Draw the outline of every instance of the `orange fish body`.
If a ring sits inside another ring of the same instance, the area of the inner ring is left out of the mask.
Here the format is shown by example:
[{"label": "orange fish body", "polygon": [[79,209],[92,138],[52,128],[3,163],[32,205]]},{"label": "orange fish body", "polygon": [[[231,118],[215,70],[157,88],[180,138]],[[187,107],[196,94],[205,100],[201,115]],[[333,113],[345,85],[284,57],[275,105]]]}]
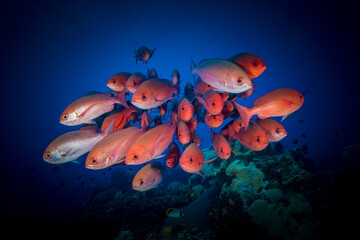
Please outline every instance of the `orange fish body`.
[{"label": "orange fish body", "polygon": [[100,141],[93,147],[88,155],[86,160],[85,167],[89,169],[103,169],[124,161],[124,158],[128,150],[134,141],[145,132],[142,130],[135,126],[133,126],[128,128],[117,131],[107,136]]},{"label": "orange fish body", "polygon": [[227,137],[228,141],[231,142],[235,140],[237,140],[236,139],[235,135],[244,127],[243,120],[241,119],[235,118],[237,119],[234,119],[230,122],[221,130],[221,134],[226,137]]},{"label": "orange fish body", "polygon": [[178,123],[177,128],[177,136],[180,142],[184,145],[190,142],[190,131],[187,125],[184,121],[180,120]]},{"label": "orange fish body", "polygon": [[130,107],[120,112],[116,113],[110,115],[105,118],[102,125],[101,130],[102,131],[107,128],[107,127],[114,119],[113,130],[116,131],[122,129],[129,120],[130,115],[135,112],[137,112],[137,111],[134,107]]},{"label": "orange fish body", "polygon": [[161,163],[157,162],[154,162],[147,164],[138,171],[134,177],[133,181],[132,182],[132,187],[134,190],[141,191],[146,191],[156,187],[161,183],[165,171],[164,167]]},{"label": "orange fish body", "polygon": [[85,123],[95,123],[91,120],[96,118],[105,113],[110,112],[114,109],[114,104],[123,102],[117,97],[111,97],[111,94],[95,94],[93,95],[84,96],[78,99],[73,102],[65,109],[61,115],[60,119],[60,123],[65,125],[72,126],[79,125]]},{"label": "orange fish body", "polygon": [[141,119],[140,124],[142,128],[143,129],[145,130],[143,131],[147,131],[149,129],[150,123],[150,119],[149,115],[145,112],[143,112],[142,116],[141,114]]},{"label": "orange fish body", "polygon": [[138,89],[134,93],[131,101],[133,105],[139,108],[144,109],[148,109],[155,108],[161,105],[167,101],[173,98],[176,93],[177,95],[177,88],[171,84],[171,82],[165,79],[149,79],[141,84]]},{"label": "orange fish body", "polygon": [[195,132],[191,132],[190,135],[190,141],[191,143],[195,143],[198,147],[200,147],[201,141],[201,140]]},{"label": "orange fish body", "polygon": [[198,102],[202,104],[209,114],[215,115],[219,114],[222,110],[224,106],[224,103],[221,96],[217,92],[213,90],[210,90],[205,93],[204,98],[202,98],[196,94],[195,95]]},{"label": "orange fish body", "polygon": [[236,138],[238,139],[240,144],[243,145],[248,148],[252,151],[260,151],[264,149],[268,144],[268,140],[265,132],[254,120],[250,120],[250,125],[248,129],[242,128],[239,133],[236,134]]},{"label": "orange fish body", "polygon": [[166,163],[169,168],[173,168],[177,166],[180,158],[180,150],[177,144],[174,142],[175,143],[171,144],[165,158]]},{"label": "orange fish body", "polygon": [[178,115],[181,120],[185,122],[188,122],[193,116],[194,111],[194,107],[191,103],[187,98],[183,98],[180,102],[178,106]]},{"label": "orange fish body", "polygon": [[211,128],[211,138],[214,149],[218,156],[222,159],[226,159],[230,158],[231,154],[231,148],[228,142],[223,135],[214,133]]},{"label": "orange fish body", "polygon": [[111,89],[117,92],[120,92],[126,89],[126,83],[129,78],[131,75],[131,73],[125,72],[121,72],[114,75],[107,81],[106,85]]},{"label": "orange fish body", "polygon": [[175,126],[169,123],[166,123],[155,127],[149,130],[140,136],[132,145],[128,151],[125,158],[125,163],[128,165],[136,165],[140,164],[145,163],[159,157],[163,153],[173,140],[173,135],[175,131]]},{"label": "orange fish body", "polygon": [[204,159],[203,154],[200,148],[194,143],[191,143],[185,150],[179,160],[181,168],[185,171],[189,173],[197,173],[201,175],[200,171],[204,163],[207,163],[212,161],[216,159],[214,159],[204,162]]},{"label": "orange fish body", "polygon": [[224,115],[224,119],[228,118],[232,114],[234,110],[234,106],[232,102],[230,101],[225,101],[224,104],[224,106],[222,110],[222,114]]},{"label": "orange fish body", "polygon": [[239,94],[238,96],[244,98],[246,101],[246,98],[250,96],[252,93],[257,92],[255,91],[254,90],[255,84],[252,80],[251,83],[252,87],[248,90]]},{"label": "orange fish body", "polygon": [[165,103],[161,105],[158,107],[160,116],[165,116],[167,112],[167,104],[165,101]]},{"label": "orange fish body", "polygon": [[253,115],[257,115],[261,119],[272,117],[282,116],[282,121],[290,114],[294,112],[300,108],[304,102],[304,98],[302,94],[295,90],[288,88],[278,88],[260,97],[254,101],[254,106],[251,108],[244,107],[235,102],[233,102],[245,124],[245,129],[247,128],[250,119]]},{"label": "orange fish body", "polygon": [[130,76],[126,82],[126,88],[128,92],[133,93],[134,93],[139,86],[146,80],[146,76],[143,74],[139,72],[135,72]]},{"label": "orange fish body", "polygon": [[196,130],[198,122],[195,116],[192,116],[191,118],[187,123],[190,132],[194,132]]},{"label": "orange fish body", "polygon": [[228,60],[234,63],[246,72],[250,79],[254,79],[260,75],[266,70],[267,66],[264,61],[264,60],[254,54],[250,53],[239,53],[229,58]]},{"label": "orange fish body", "polygon": [[52,141],[47,147],[43,155],[43,160],[50,163],[55,164],[60,164],[68,162],[75,160],[92,149],[95,144],[101,140],[106,136],[112,132],[112,123],[104,132],[98,133],[92,128],[87,128],[65,133],[61,135]]},{"label": "orange fish body", "polygon": [[199,80],[195,86],[194,87],[197,92],[202,95],[203,95],[208,91],[215,88],[211,86],[211,85],[200,80]]},{"label": "orange fish body", "polygon": [[137,65],[138,61],[142,61],[147,64],[148,61],[152,56],[156,49],[151,50],[145,46],[141,46],[139,49],[135,50],[135,56],[134,56],[136,59],[136,63]]},{"label": "orange fish body", "polygon": [[269,118],[265,119],[255,119],[256,123],[264,130],[267,136],[269,142],[277,142],[281,140],[287,136],[287,132],[286,130],[280,123],[273,119]]},{"label": "orange fish body", "polygon": [[224,118],[223,114],[220,111],[220,113],[216,115],[212,115],[208,114],[206,115],[204,120],[205,124],[206,124],[211,128],[216,128],[222,125]]}]

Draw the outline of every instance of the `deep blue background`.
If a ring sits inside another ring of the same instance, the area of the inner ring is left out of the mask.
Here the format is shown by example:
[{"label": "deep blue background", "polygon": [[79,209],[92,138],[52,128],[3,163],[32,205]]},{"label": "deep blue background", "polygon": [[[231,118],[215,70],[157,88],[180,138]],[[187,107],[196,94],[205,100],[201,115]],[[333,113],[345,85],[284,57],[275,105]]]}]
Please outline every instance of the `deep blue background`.
[{"label": "deep blue background", "polygon": [[[47,146],[56,136],[78,128],[62,126],[58,122],[60,114],[67,105],[86,92],[94,90],[105,92],[109,91],[105,84],[110,76],[121,71],[146,73],[147,68],[155,67],[161,77],[170,79],[172,71],[177,68],[180,72],[184,87],[190,72],[190,57],[196,62],[208,58],[226,58],[240,52],[252,52],[264,59],[268,66],[267,70],[255,80],[257,92],[245,101],[237,100],[241,104],[249,107],[256,98],[276,88],[289,87],[301,91],[308,91],[302,108],[282,123],[289,133],[283,144],[290,148],[307,144],[312,158],[322,167],[335,164],[344,146],[359,142],[358,118],[359,114],[358,89],[355,84],[358,80],[358,28],[355,7],[350,3],[287,1],[270,1],[262,0],[230,2],[222,0],[218,1],[100,1],[11,1],[0,3],[1,57],[0,61],[1,97],[1,164],[2,206],[6,208],[1,214],[27,208],[40,214],[53,214],[77,205],[88,192],[87,188],[96,184],[105,185],[109,183],[109,171],[89,171],[81,164],[65,164],[58,172],[51,169],[55,166],[42,161],[42,153]],[[143,45],[157,49],[149,64],[135,64],[134,49]],[[202,147],[208,147],[210,132],[204,124],[196,131],[203,141]],[[295,139],[300,140],[298,145],[290,143]],[[301,137],[304,132],[308,138]],[[61,188],[59,182],[65,183]]]}]

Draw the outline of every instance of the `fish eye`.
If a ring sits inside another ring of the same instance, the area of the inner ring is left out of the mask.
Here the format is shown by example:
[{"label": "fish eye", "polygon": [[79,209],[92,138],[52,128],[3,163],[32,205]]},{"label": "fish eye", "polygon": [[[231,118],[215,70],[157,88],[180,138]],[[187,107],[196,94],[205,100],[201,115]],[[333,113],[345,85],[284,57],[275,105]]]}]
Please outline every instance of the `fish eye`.
[{"label": "fish eye", "polygon": [[237,82],[237,84],[241,84],[242,82],[242,77],[238,77]]},{"label": "fish eye", "polygon": [[213,119],[216,119],[216,115],[213,115]]},{"label": "fish eye", "polygon": [[300,95],[300,99],[304,98],[302,97],[304,96]]},{"label": "fish eye", "polygon": [[278,127],[277,129],[276,127],[276,131],[274,132],[279,133],[280,132]]},{"label": "fish eye", "polygon": [[144,102],[147,98],[146,94],[145,93],[142,97],[142,99]]},{"label": "fish eye", "polygon": [[92,164],[96,164],[97,163],[97,159],[98,158],[94,157],[90,159],[90,163]]},{"label": "fish eye", "polygon": [[139,184],[140,186],[144,184],[144,183],[143,179],[139,179]]},{"label": "fish eye", "polygon": [[182,107],[183,112],[184,111],[184,107]]},{"label": "fish eye", "polygon": [[239,127],[242,127],[242,124],[240,122]]},{"label": "fish eye", "polygon": [[65,120],[69,119],[68,118],[68,114],[64,114],[62,118]]},{"label": "fish eye", "polygon": [[260,136],[257,136],[257,137],[256,141],[259,142],[260,142]]},{"label": "fish eye", "polygon": [[215,104],[216,103],[212,102],[212,106],[215,106]]},{"label": "fish eye", "polygon": [[112,79],[112,82],[115,84],[116,83],[116,79]]},{"label": "fish eye", "polygon": [[254,64],[252,65],[256,67],[258,65],[258,61],[256,60],[254,60],[252,64]]},{"label": "fish eye", "polygon": [[209,89],[210,87],[212,86],[208,84]]},{"label": "fish eye", "polygon": [[45,155],[46,160],[47,159],[50,159],[52,156],[53,155],[49,152],[48,151]]},{"label": "fish eye", "polygon": [[222,154],[223,152],[223,148],[222,147],[220,151],[221,151]]},{"label": "fish eye", "polygon": [[132,158],[135,159],[139,158],[138,157],[137,154],[134,154]]},{"label": "fish eye", "polygon": [[136,86],[137,83],[135,81],[133,85]]},{"label": "fish eye", "polygon": [[189,161],[192,162],[193,162],[193,159],[191,157]]}]

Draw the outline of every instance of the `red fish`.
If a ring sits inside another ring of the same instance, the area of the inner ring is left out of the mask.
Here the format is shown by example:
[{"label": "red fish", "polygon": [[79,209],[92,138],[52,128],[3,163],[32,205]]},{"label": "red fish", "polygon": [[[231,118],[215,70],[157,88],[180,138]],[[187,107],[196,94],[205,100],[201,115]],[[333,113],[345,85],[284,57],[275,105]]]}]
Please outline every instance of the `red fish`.
[{"label": "red fish", "polygon": [[92,149],[94,145],[106,136],[112,132],[112,123],[103,133],[99,133],[93,128],[85,128],[76,131],[68,132],[59,136],[50,143],[47,147],[43,155],[43,160],[50,163],[55,164],[60,164],[76,160],[78,158],[86,153]]},{"label": "red fish", "polygon": [[234,106],[232,102],[230,101],[225,101],[224,104],[224,106],[222,110],[222,114],[224,115],[224,119],[228,118],[232,114],[234,110]]},{"label": "red fish", "polygon": [[106,85],[111,89],[117,92],[120,92],[126,89],[126,83],[129,78],[131,75],[131,73],[125,72],[121,72],[114,75],[107,81]]},{"label": "red fish", "polygon": [[206,124],[211,128],[216,128],[222,125],[224,118],[223,114],[220,111],[220,113],[216,115],[212,115],[208,114],[206,115],[204,120],[205,124]]},{"label": "red fish", "polygon": [[236,138],[235,136],[244,126],[243,120],[241,119],[235,118],[237,119],[234,119],[230,122],[221,130],[221,134],[226,137],[227,137],[228,141],[231,142],[235,140],[236,140]]},{"label": "red fish", "polygon": [[195,89],[199,94],[203,95],[208,91],[215,88],[211,86],[211,85],[200,80],[200,78],[199,78],[197,83],[194,87]]},{"label": "red fish", "polygon": [[168,123],[166,123],[159,126],[157,126],[149,130],[139,137],[133,144],[128,151],[126,155],[125,162],[128,165],[136,165],[140,164],[145,163],[159,157],[163,153],[173,140],[173,135],[175,131],[175,125]]},{"label": "red fish", "polygon": [[144,129],[145,131],[149,129],[150,123],[150,119],[149,115],[145,112],[143,112],[142,116],[141,114],[141,119],[140,123],[143,130]]},{"label": "red fish", "polygon": [[177,93],[177,88],[173,86],[169,80],[163,79],[149,79],[141,84],[138,88],[133,95],[132,100],[132,104],[139,108],[144,109],[148,109],[155,108],[161,105],[167,101],[173,98]]},{"label": "red fish", "polygon": [[199,147],[194,143],[191,143],[185,150],[179,160],[181,168],[185,171],[189,173],[197,173],[202,176],[200,172],[201,168],[202,168],[203,164],[210,162],[216,159],[217,158],[210,160],[204,162],[204,159],[203,154]]},{"label": "red fish", "polygon": [[254,54],[250,53],[239,53],[229,58],[228,60],[234,63],[238,66],[245,71],[249,78],[253,79],[257,77],[263,73],[266,70],[267,66],[263,60],[259,57]]},{"label": "red fish", "polygon": [[146,80],[146,76],[143,74],[139,72],[135,72],[130,76],[126,82],[126,88],[128,92],[133,93],[134,93],[139,86]]},{"label": "red fish", "polygon": [[180,75],[178,70],[176,68],[172,73],[172,85],[176,87],[177,89],[178,94],[180,94]]},{"label": "red fish", "polygon": [[212,129],[211,130],[211,139],[214,149],[218,156],[222,159],[226,159],[230,158],[231,154],[231,148],[228,142],[223,135],[214,133]]},{"label": "red fish", "polygon": [[200,76],[201,80],[215,88],[219,91],[223,92],[236,93],[240,93],[245,91],[251,88],[250,79],[244,71],[239,67],[235,64],[229,61],[222,59],[208,59],[200,62],[197,67],[192,60],[191,65],[191,73],[192,75],[196,73]]},{"label": "red fish", "polygon": [[222,110],[224,106],[224,103],[221,96],[217,92],[213,90],[210,90],[205,93],[204,98],[202,98],[195,93],[196,99],[202,104],[209,114],[215,115],[219,114]]},{"label": "red fish", "polygon": [[251,83],[252,87],[248,90],[239,94],[238,96],[244,98],[246,101],[246,98],[250,96],[252,93],[257,92],[255,91],[254,90],[255,84],[252,80]]},{"label": "red fish", "polygon": [[147,164],[138,171],[134,178],[132,182],[132,187],[134,190],[141,191],[145,191],[149,190],[158,186],[162,180],[165,172],[165,168],[164,167],[161,163],[157,162],[153,162],[148,164]]},{"label": "red fish", "polygon": [[235,102],[233,102],[245,124],[245,129],[247,128],[250,119],[253,115],[257,115],[261,119],[263,119],[271,117],[282,116],[282,121],[290,114],[294,112],[299,109],[302,105],[304,101],[303,95],[299,92],[295,90],[288,88],[278,88],[260,97],[254,101],[254,106],[251,108],[244,107]]},{"label": "red fish", "polygon": [[113,130],[116,131],[122,129],[129,120],[130,115],[135,112],[137,112],[137,111],[133,106],[131,107],[126,109],[120,112],[116,113],[110,115],[105,118],[102,125],[101,130],[102,131],[107,128],[107,127],[114,119]]},{"label": "red fish", "polygon": [[226,102],[230,96],[228,92],[220,92],[219,94],[222,98],[223,102]]},{"label": "red fish", "polygon": [[118,163],[124,162],[124,158],[128,150],[135,140],[144,133],[144,131],[135,126],[131,126],[131,127],[117,131],[107,136],[97,143],[91,150],[87,157],[85,167],[89,169],[103,169],[111,166]]},{"label": "red fish", "polygon": [[110,112],[114,109],[114,104],[118,103],[122,105],[122,102],[118,95],[118,97],[111,97],[111,94],[95,94],[93,95],[83,96],[72,103],[65,109],[61,115],[60,119],[60,123],[66,125],[70,126],[79,125],[85,123],[96,123],[91,120],[100,116],[105,113]]},{"label": "red fish", "polygon": [[201,140],[197,135],[195,132],[191,132],[190,135],[190,141],[191,143],[195,143],[198,147],[200,147],[201,141]]},{"label": "red fish", "polygon": [[155,47],[153,50],[151,50],[145,46],[143,46],[136,50],[135,51],[135,56],[134,56],[136,59],[136,63],[137,65],[138,61],[142,61],[147,64],[148,61],[152,56],[156,49]]},{"label": "red fish", "polygon": [[169,168],[173,168],[177,166],[180,158],[180,150],[178,146],[174,141],[170,146],[165,158],[166,163]]},{"label": "red fish", "polygon": [[158,74],[155,68],[151,68],[153,69],[148,69],[147,74],[149,79],[156,78],[158,78]]},{"label": "red fish", "polygon": [[250,120],[250,124],[248,129],[242,128],[239,133],[236,134],[236,138],[238,139],[240,144],[243,145],[248,148],[252,151],[260,151],[264,149],[268,144],[268,140],[265,132],[254,120]]},{"label": "red fish", "polygon": [[193,117],[194,110],[194,106],[191,103],[187,98],[183,98],[180,102],[178,106],[178,115],[181,120],[187,122]]},{"label": "red fish", "polygon": [[281,140],[287,136],[287,132],[286,130],[280,123],[273,119],[269,118],[265,119],[255,119],[256,123],[264,130],[267,136],[269,142],[277,142]]},{"label": "red fish", "polygon": [[190,142],[190,133],[189,129],[187,125],[184,121],[180,120],[178,123],[177,128],[177,136],[180,142],[185,145],[186,144]]},{"label": "red fish", "polygon": [[165,116],[167,111],[167,103],[166,102],[164,103],[158,107],[160,116]]},{"label": "red fish", "polygon": [[187,124],[189,128],[190,133],[195,131],[197,127],[197,123],[198,123],[196,118],[194,117],[196,116],[192,116],[192,117],[188,122]]}]

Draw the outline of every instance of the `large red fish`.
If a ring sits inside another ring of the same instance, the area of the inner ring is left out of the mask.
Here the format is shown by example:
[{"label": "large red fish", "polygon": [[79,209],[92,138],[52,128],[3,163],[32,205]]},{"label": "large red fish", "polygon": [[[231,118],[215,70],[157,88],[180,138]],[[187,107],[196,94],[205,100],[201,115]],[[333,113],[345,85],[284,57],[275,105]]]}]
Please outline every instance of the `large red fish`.
[{"label": "large red fish", "polygon": [[267,66],[264,61],[264,60],[254,54],[250,53],[239,53],[229,58],[228,61],[230,61],[234,63],[238,66],[245,71],[249,78],[253,79],[257,77],[263,73],[266,70]]},{"label": "large red fish", "polygon": [[173,168],[177,166],[180,158],[180,150],[178,146],[174,141],[170,146],[166,155],[165,159],[166,163],[169,168]]},{"label": "large red fish", "polygon": [[251,88],[251,83],[250,79],[244,71],[239,67],[235,64],[229,61],[222,59],[210,59],[201,61],[196,67],[193,61],[191,63],[191,75],[198,74],[203,82],[207,83],[219,91],[233,93],[240,93],[245,91]]},{"label": "large red fish", "polygon": [[103,169],[111,166],[118,163],[124,162],[126,153],[135,140],[144,133],[144,131],[135,126],[131,126],[131,127],[117,131],[107,136],[100,141],[93,147],[88,155],[86,160],[85,167],[91,169]]},{"label": "large red fish", "polygon": [[249,123],[249,121],[253,115],[257,115],[261,119],[263,119],[271,117],[282,116],[282,121],[290,114],[294,112],[299,109],[302,105],[304,101],[303,95],[299,92],[295,90],[288,88],[278,88],[260,97],[254,101],[254,106],[251,108],[244,107],[235,102],[233,102],[245,124],[245,130]]},{"label": "large red fish", "polygon": [[131,73],[125,72],[121,72],[114,75],[107,81],[106,85],[111,89],[117,92],[120,92],[126,89],[126,83],[129,78],[131,75]]},{"label": "large red fish", "polygon": [[85,123],[96,123],[91,120],[96,118],[105,113],[110,112],[114,109],[114,104],[118,103],[119,104],[124,104],[119,97],[112,97],[111,94],[96,94],[92,95],[84,96],[78,99],[73,102],[65,109],[61,115],[60,119],[60,123],[66,125],[70,126],[79,125]]},{"label": "large red fish", "polygon": [[159,157],[166,149],[173,140],[173,136],[175,131],[175,125],[168,123],[166,123],[159,126],[154,127],[143,134],[134,142],[128,151],[126,155],[125,162],[128,165],[136,165],[140,164],[145,163]]},{"label": "large red fish", "polygon": [[113,130],[116,131],[122,129],[129,120],[130,115],[135,112],[137,112],[137,111],[133,106],[131,107],[126,109],[120,112],[115,113],[110,115],[105,118],[102,125],[101,130],[102,131],[107,128],[107,127],[114,119]]},{"label": "large red fish", "polygon": [[224,106],[224,103],[221,96],[217,92],[213,90],[210,90],[205,93],[204,98],[202,98],[198,95],[195,93],[194,93],[198,102],[202,104],[209,114],[215,115],[220,113],[222,110]]},{"label": "large red fish", "polygon": [[161,105],[167,101],[173,98],[177,93],[177,88],[171,84],[170,80],[162,79],[149,79],[141,84],[138,88],[133,95],[131,103],[135,106],[142,109],[150,109],[155,108]]},{"label": "large red fish", "polygon": [[187,122],[193,117],[194,110],[194,106],[191,103],[187,98],[183,98],[180,102],[178,106],[178,116],[182,121]]},{"label": "large red fish", "polygon": [[281,140],[287,136],[287,132],[286,130],[280,123],[273,119],[269,118],[265,119],[255,119],[256,123],[264,130],[267,136],[269,142],[277,142]]},{"label": "large red fish", "polygon": [[190,131],[187,125],[184,121],[180,120],[178,123],[177,128],[177,136],[181,144],[182,143],[184,145],[190,142]]},{"label": "large red fish", "polygon": [[223,135],[214,133],[212,129],[211,130],[211,140],[215,151],[220,158],[225,160],[230,158],[231,154],[231,148],[228,142]]},{"label": "large red fish", "polygon": [[179,160],[181,168],[185,171],[189,173],[197,173],[202,176],[200,172],[201,168],[202,168],[203,164],[210,162],[216,159],[216,158],[204,162],[204,159],[203,154],[200,148],[194,143],[191,143],[185,150]]},{"label": "large red fish", "polygon": [[132,182],[132,187],[134,190],[141,191],[145,191],[149,190],[158,186],[162,180],[165,172],[165,168],[164,167],[161,163],[157,162],[153,162],[148,164],[147,164],[138,171],[134,178]]},{"label": "large red fish", "polygon": [[112,132],[112,122],[107,129],[101,133],[98,133],[97,128],[87,127],[76,131],[68,132],[59,136],[48,145],[43,155],[43,160],[50,163],[57,164],[65,163],[71,161],[75,160],[92,149],[95,144],[101,140],[106,136]]},{"label": "large red fish", "polygon": [[242,128],[239,133],[236,134],[236,138],[238,139],[240,144],[250,149],[250,151],[260,151],[264,149],[268,144],[268,140],[265,132],[254,120],[250,120],[250,124],[248,129]]}]

